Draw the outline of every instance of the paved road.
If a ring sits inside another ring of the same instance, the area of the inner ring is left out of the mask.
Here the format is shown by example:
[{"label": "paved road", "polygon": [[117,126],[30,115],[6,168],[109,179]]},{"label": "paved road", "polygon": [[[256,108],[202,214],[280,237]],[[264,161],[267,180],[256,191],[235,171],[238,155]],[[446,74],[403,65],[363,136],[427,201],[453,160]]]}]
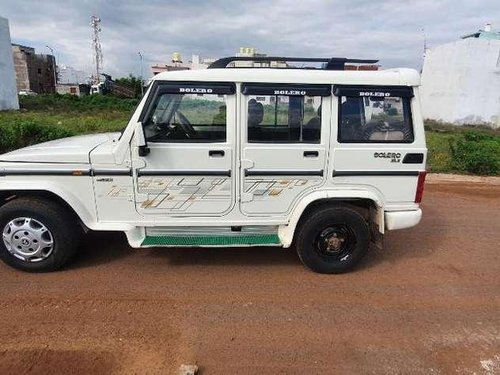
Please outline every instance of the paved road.
[{"label": "paved road", "polygon": [[414,373],[500,373],[500,186],[444,184],[427,186],[424,221],[416,228],[389,233],[384,251],[373,250],[355,273],[332,276],[315,274],[303,268],[293,252],[274,248],[190,250],[182,249],[130,250],[121,234],[96,234],[89,236],[84,249],[70,268],[58,273],[33,275],[15,271],[0,264],[0,373],[146,373],[174,373],[181,363],[197,363],[205,374]]}]

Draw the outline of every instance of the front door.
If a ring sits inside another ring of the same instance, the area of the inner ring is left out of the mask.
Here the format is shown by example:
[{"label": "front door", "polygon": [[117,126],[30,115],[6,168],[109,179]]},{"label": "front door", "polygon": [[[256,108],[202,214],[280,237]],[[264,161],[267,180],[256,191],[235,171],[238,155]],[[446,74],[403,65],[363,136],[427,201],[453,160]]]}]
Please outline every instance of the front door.
[{"label": "front door", "polygon": [[151,99],[145,108],[142,118],[143,129],[149,152],[142,156],[134,155],[134,168],[136,208],[139,213],[148,215],[153,214],[165,216],[219,216],[230,210],[235,201],[235,188],[233,168],[235,155],[234,150],[236,98],[234,84],[225,83],[167,82],[159,81],[152,89]]},{"label": "front door", "polygon": [[242,144],[241,161],[242,170],[241,209],[245,215],[286,215],[296,201],[316,187],[324,183],[326,176],[326,164],[329,139],[329,126],[331,99],[331,85],[322,85],[243,84],[242,89],[242,109],[241,140]]}]

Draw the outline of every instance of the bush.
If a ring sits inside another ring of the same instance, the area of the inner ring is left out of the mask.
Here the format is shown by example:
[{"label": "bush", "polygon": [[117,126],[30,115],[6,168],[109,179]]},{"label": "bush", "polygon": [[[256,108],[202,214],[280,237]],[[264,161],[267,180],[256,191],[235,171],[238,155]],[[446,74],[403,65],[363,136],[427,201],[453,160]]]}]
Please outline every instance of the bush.
[{"label": "bush", "polygon": [[68,94],[63,95],[57,94],[42,94],[44,95],[26,96],[19,96],[21,109],[34,110],[48,110],[52,112],[77,111],[109,110],[130,111],[134,110],[140,100],[136,99],[126,99],[120,98],[110,95],[90,95],[79,97]]},{"label": "bush", "polygon": [[75,135],[75,133],[65,128],[54,126],[46,126],[38,124],[32,121],[26,121],[15,124],[9,125],[3,125],[0,134],[0,153],[3,153],[30,145]]},{"label": "bush", "polygon": [[453,141],[450,142],[450,146],[452,158],[452,167],[458,171],[482,175],[496,175],[500,173],[500,137],[498,136],[476,131],[467,131]]}]

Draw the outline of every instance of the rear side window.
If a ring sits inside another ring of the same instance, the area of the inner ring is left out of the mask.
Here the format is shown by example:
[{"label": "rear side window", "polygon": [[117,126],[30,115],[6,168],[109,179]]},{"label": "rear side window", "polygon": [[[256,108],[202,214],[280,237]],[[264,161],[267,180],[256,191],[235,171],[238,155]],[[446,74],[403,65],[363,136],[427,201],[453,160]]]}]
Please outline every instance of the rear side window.
[{"label": "rear side window", "polygon": [[320,143],[321,137],[321,112],[323,97],[331,93],[329,86],[276,86],[252,85],[244,85],[242,90],[247,96],[247,131],[249,143]]},{"label": "rear side window", "polygon": [[352,143],[412,143],[414,139],[410,102],[412,95],[411,88],[390,89],[376,88],[366,88],[356,89],[350,88],[338,90],[339,98],[339,127],[338,138],[339,142]]}]

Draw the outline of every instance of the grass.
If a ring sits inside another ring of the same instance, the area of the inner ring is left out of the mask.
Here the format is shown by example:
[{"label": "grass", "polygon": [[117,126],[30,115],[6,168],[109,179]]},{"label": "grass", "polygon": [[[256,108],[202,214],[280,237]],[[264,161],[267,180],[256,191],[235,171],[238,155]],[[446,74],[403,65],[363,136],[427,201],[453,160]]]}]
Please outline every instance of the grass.
[{"label": "grass", "polygon": [[21,111],[6,111],[0,112],[0,153],[2,153],[25,146],[58,138],[81,134],[117,131],[126,126],[138,102],[134,99],[121,99],[108,96],[89,96],[80,98],[69,95],[40,95],[36,96],[20,96]]},{"label": "grass", "polygon": [[449,124],[428,120],[425,124],[428,153],[427,170],[434,173],[458,173],[492,175],[499,175],[500,163],[500,129],[494,129],[483,126],[464,125],[459,127]]},{"label": "grass", "polygon": [[[118,131],[125,127],[137,104],[136,99],[121,99],[108,96],[97,95],[80,98],[68,95],[39,95],[31,97],[20,97],[21,110],[0,112],[0,153],[32,144],[63,137],[79,134]],[[479,126],[465,126],[459,127],[428,120],[425,125],[428,151],[429,149],[427,166],[428,172],[441,173],[470,173],[500,175],[500,130]],[[218,106],[212,110],[218,112]]]},{"label": "grass", "polygon": [[130,118],[130,112],[108,111],[103,110],[90,113],[75,112],[57,113],[49,113],[45,111],[9,112],[0,112],[0,126],[6,126],[29,122],[44,126],[60,127],[76,134],[116,131],[124,127]]}]

